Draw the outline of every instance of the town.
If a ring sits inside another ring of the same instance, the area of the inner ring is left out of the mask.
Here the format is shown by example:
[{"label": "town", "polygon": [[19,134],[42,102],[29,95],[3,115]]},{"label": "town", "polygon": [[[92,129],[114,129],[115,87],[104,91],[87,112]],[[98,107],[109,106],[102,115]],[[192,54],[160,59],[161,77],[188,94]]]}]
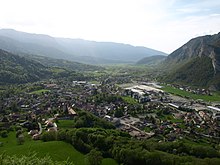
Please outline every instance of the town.
[{"label": "town", "polygon": [[[218,143],[220,140],[220,103],[216,102],[208,102],[201,100],[195,100],[178,96],[167,92],[163,90],[163,85],[155,82],[137,81],[120,78],[111,78],[113,77],[96,81],[79,81],[53,80],[55,79],[28,84],[21,85],[17,88],[23,89],[19,92],[3,92],[1,96],[0,109],[1,114],[0,118],[1,124],[1,131],[10,129],[12,126],[17,125],[27,129],[32,139],[36,140],[40,139],[42,132],[47,131],[59,131],[59,127],[56,123],[60,120],[73,120],[77,113],[78,109],[84,110],[93,114],[98,117],[110,122],[118,129],[128,133],[133,137],[139,139],[148,139],[152,137],[160,137],[159,141],[173,141],[187,137],[195,141],[201,141],[201,139],[208,142],[210,141]],[[201,90],[197,90],[206,95],[211,95],[210,91]],[[17,136],[22,142],[22,132]],[[174,86],[182,90],[186,89],[180,86]],[[188,87],[186,90],[190,90]]]}]

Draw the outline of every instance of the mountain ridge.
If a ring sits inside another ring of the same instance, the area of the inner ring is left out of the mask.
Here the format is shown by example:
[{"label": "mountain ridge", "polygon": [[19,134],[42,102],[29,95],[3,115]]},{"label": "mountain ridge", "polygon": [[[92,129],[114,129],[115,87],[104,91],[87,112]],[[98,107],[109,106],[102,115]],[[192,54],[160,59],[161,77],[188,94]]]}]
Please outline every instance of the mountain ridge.
[{"label": "mountain ridge", "polygon": [[32,55],[24,54],[14,54],[1,49],[0,50],[0,84],[16,84],[33,82],[38,81],[45,79],[52,78],[62,78],[79,79],[84,78],[82,74],[82,72],[87,71],[94,71],[103,70],[104,68],[100,66],[96,66],[84,64],[79,63],[60,59],[55,59],[48,57]]},{"label": "mountain ridge", "polygon": [[[118,43],[110,42],[105,42],[89,41],[81,39],[58,38],[47,35],[41,34],[36,34],[21,32],[11,29],[0,29],[0,48],[15,53],[25,53],[34,54],[42,56],[46,56],[56,58],[91,64],[120,63],[134,63],[140,59],[145,57],[159,54],[166,55],[165,53],[152,49],[144,47],[138,46],[134,46],[127,44]],[[7,42],[6,42],[4,37],[7,37]],[[10,46],[10,41],[13,43]],[[89,60],[86,58],[89,57]],[[19,47],[16,45],[20,45]]]},{"label": "mountain ridge", "polygon": [[[197,37],[192,39],[182,46],[170,54],[163,63],[163,66],[170,72],[166,78],[164,78],[170,82],[172,81],[174,82],[190,84],[192,85],[213,88],[220,89],[220,77],[219,79],[220,73],[220,33],[216,34]],[[193,74],[193,76],[188,76]],[[194,67],[197,66],[198,68]],[[203,77],[203,79],[200,78]]]}]

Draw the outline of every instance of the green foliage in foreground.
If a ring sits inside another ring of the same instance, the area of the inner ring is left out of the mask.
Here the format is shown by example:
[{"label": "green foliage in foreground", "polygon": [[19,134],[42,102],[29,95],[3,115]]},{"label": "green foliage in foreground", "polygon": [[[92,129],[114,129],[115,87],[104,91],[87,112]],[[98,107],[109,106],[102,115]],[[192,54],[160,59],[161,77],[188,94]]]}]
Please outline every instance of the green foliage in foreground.
[{"label": "green foliage in foreground", "polygon": [[220,99],[220,95],[216,93],[215,93],[211,96],[207,95],[203,95],[193,94],[193,93],[182,90],[169,86],[164,86],[162,90],[164,90],[166,92],[173,94],[178,95],[182,97],[188,97],[194,99],[194,100],[201,99],[205,101],[219,101]]},{"label": "green foliage in foreground", "polygon": [[15,156],[10,156],[3,154],[0,155],[0,164],[3,165],[72,165],[74,164],[69,161],[64,161],[60,162],[54,161],[48,156],[41,158],[36,157],[36,154],[32,153],[28,154],[30,155],[24,156],[18,156],[20,157],[13,155]]},{"label": "green foliage in foreground", "polygon": [[[104,157],[111,157],[118,161],[116,162],[122,163],[125,165],[141,164],[143,165],[147,164],[170,165],[174,165],[179,164],[184,165],[211,164],[216,165],[220,164],[220,155],[217,148],[210,146],[205,146],[198,144],[190,144],[186,142],[181,141],[173,142],[164,142],[158,143],[157,140],[145,140],[141,141],[136,139],[132,139],[129,135],[123,132],[116,130],[97,128],[74,128],[70,130],[60,130],[55,136],[54,134],[54,139],[46,139],[46,137],[50,137],[44,134],[42,138],[46,141],[51,140],[61,140],[71,144],[78,150],[84,153],[93,153],[92,155],[101,155]],[[93,152],[94,149],[100,152],[99,153]],[[94,156],[90,157],[93,161]],[[47,134],[52,134],[48,132]]]},{"label": "green foliage in foreground", "polygon": [[[46,142],[38,141],[34,141],[27,137],[26,136],[25,141],[22,145],[18,145],[18,144],[15,137],[15,132],[10,132],[7,138],[1,138],[0,136],[0,142],[4,143],[3,144],[0,148],[0,155],[4,155],[4,157],[8,156],[12,159],[14,158],[18,158],[29,157],[29,156],[34,154],[37,160],[38,159],[44,159],[46,154],[47,158],[46,156],[47,160],[48,158],[53,162],[58,161],[58,163],[61,162],[61,164],[67,160],[70,162],[74,163],[76,165],[85,165],[86,163],[86,155],[83,154],[78,151],[70,144],[60,141],[54,141]],[[105,158],[103,159],[102,160],[102,165],[116,165],[117,163],[113,159],[109,158]]]}]

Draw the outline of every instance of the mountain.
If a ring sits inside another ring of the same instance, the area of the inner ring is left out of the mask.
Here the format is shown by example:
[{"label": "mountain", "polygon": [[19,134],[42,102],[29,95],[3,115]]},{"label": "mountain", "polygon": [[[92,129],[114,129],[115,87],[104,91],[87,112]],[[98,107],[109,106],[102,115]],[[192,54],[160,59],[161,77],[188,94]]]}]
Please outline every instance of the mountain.
[{"label": "mountain", "polygon": [[23,57],[18,56],[0,49],[0,64],[1,62],[0,69],[0,83],[24,83],[37,81],[41,79],[46,78],[51,74],[49,70],[48,72],[48,68],[41,64],[32,60],[29,60]]},{"label": "mountain", "polygon": [[53,38],[49,36],[45,35],[31,34],[8,29],[3,29],[1,30],[0,31],[0,49],[2,49],[10,52],[16,54],[26,54],[39,55],[54,58],[58,58],[69,59],[73,58],[74,55],[72,55],[62,51],[59,44],[57,44],[56,40]]},{"label": "mountain", "polygon": [[96,66],[85,64],[59,59],[55,59],[47,57],[42,56],[24,55],[16,55],[0,49],[0,84],[15,84],[33,82],[49,78],[67,78],[70,80],[84,80],[85,78],[83,74],[84,71],[93,71],[102,70],[105,68],[98,66]]},{"label": "mountain", "polygon": [[133,63],[145,57],[155,55],[167,55],[164,53],[159,51],[144,47],[136,47],[131,45],[118,43],[108,42],[100,42],[90,41],[79,39],[56,38],[46,35],[38,34],[34,34],[16,31],[12,29],[0,29],[0,49],[4,49],[13,53],[19,53],[23,54],[23,53],[43,56],[74,61],[92,64],[106,64],[111,63],[109,64],[118,63]]},{"label": "mountain", "polygon": [[57,42],[64,47],[70,52],[72,52],[81,56],[86,56],[105,59],[110,60],[129,62],[135,62],[144,57],[158,54],[165,55],[165,53],[151,49],[143,47],[135,47],[127,44],[123,44],[110,42],[102,42],[88,41],[80,39],[65,39],[59,38],[61,39],[57,39]]},{"label": "mountain", "polygon": [[208,35],[195,38],[191,40],[169,55],[165,61],[163,65],[167,68],[170,73],[165,79],[170,82],[175,82],[187,84],[204,87],[211,87],[216,89],[220,89],[220,33],[213,35]]},{"label": "mountain", "polygon": [[135,64],[140,65],[152,65],[150,66],[155,65],[156,65],[160,63],[165,60],[167,56],[160,55],[156,55],[154,56],[146,57],[140,60]]},{"label": "mountain", "polygon": [[43,56],[31,55],[23,54],[19,56],[22,56],[28,59],[36,61],[42,64],[47,67],[56,67],[65,69],[69,71],[76,71],[80,72],[87,71],[92,71],[103,70],[104,68],[100,66],[85,64],[80,63],[66,60],[61,59],[57,59]]}]

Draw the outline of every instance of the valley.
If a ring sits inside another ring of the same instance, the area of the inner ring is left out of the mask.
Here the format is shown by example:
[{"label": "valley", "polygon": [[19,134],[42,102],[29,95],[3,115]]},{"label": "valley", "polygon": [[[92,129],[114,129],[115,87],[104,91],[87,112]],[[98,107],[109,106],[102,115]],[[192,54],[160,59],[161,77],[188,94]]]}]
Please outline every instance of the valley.
[{"label": "valley", "polygon": [[[121,159],[116,155],[120,153],[111,151],[121,144],[120,140],[125,138],[128,144],[136,143],[142,146],[139,142],[144,142],[145,145],[149,144],[153,145],[152,154],[156,151],[176,156],[183,162],[202,161],[202,158],[208,157],[210,161],[217,161],[220,156],[218,154],[220,137],[219,132],[219,110],[220,103],[218,94],[202,89],[193,90],[189,87],[179,86],[156,82],[155,71],[141,67],[117,66],[111,67],[109,66],[102,70],[80,72],[84,76],[74,77],[69,75],[62,77],[52,78],[31,83],[8,85],[1,85],[1,99],[0,103],[1,119],[1,134],[5,133],[7,137],[0,138],[2,146],[2,151],[10,155],[18,155],[8,148],[8,138],[12,138],[14,142],[10,143],[14,150],[20,150],[18,153],[27,155],[25,147],[29,146],[31,151],[34,152],[41,157],[39,152],[47,151],[51,159],[57,161],[71,161],[75,164],[84,164],[82,159],[88,159],[81,154],[88,154],[91,148],[95,148],[103,154],[102,165],[109,161],[112,163],[121,162],[126,162],[128,158]],[[103,135],[102,131],[113,131],[115,135],[111,138],[118,137],[119,139],[116,146],[112,145],[106,150],[101,144],[105,145],[110,145],[105,142],[98,142],[94,139],[86,140],[85,136],[89,139],[95,133],[100,132],[99,136]],[[47,145],[51,145],[57,149],[66,145],[70,142],[75,149],[81,152],[77,159],[74,158],[74,153],[60,157],[56,157],[54,153],[46,150]],[[172,144],[188,146],[192,144],[192,150],[204,146],[208,146],[195,154],[187,151],[182,151],[176,146],[173,148]],[[75,133],[80,132],[87,135],[74,135],[77,141],[68,141],[69,135],[64,132]],[[156,145],[170,145],[168,150]],[[186,155],[193,156],[192,160],[184,160]],[[142,161],[142,158],[136,156],[135,160]],[[214,155],[204,154],[210,150]],[[175,148],[177,153],[169,152]],[[161,162],[168,161],[161,157]],[[169,156],[172,162],[175,157]],[[42,131],[40,131],[39,122],[42,127]],[[184,153],[184,155],[180,155],[179,152]]]},{"label": "valley", "polygon": [[[32,52],[12,51],[0,50],[1,69],[0,84],[0,152],[3,161],[9,161],[10,157],[17,160],[22,155],[27,162],[30,155],[37,161],[46,160],[60,164],[126,164],[130,165],[135,164],[220,164],[220,102],[218,64],[218,44],[219,34],[209,37],[208,44],[204,46],[207,36],[204,37],[203,44],[198,44],[203,37],[194,39],[168,56],[161,55],[149,56],[131,61],[125,61],[109,56],[105,59],[110,59],[107,64],[98,62],[101,65],[91,65],[95,63],[81,63],[67,60],[67,57],[55,56],[52,52],[49,57],[46,52],[34,54],[34,50],[28,49]],[[53,43],[54,39],[47,36],[20,33],[12,31],[15,36],[19,34],[23,36],[20,45],[26,39],[33,44],[31,48],[35,47],[36,38],[40,37],[40,42],[45,43],[45,37]],[[200,55],[188,54],[193,50],[197,50],[192,43],[203,47],[204,54],[200,51]],[[209,45],[214,37],[215,47]],[[110,63],[115,59],[119,63]],[[213,58],[215,62],[215,71],[213,67]],[[27,48],[24,43],[22,50]],[[68,40],[69,45],[74,41]],[[213,56],[208,56],[211,51]],[[62,42],[68,42],[64,38]],[[210,48],[205,51],[206,46]],[[107,43],[103,43],[105,48]]]}]

